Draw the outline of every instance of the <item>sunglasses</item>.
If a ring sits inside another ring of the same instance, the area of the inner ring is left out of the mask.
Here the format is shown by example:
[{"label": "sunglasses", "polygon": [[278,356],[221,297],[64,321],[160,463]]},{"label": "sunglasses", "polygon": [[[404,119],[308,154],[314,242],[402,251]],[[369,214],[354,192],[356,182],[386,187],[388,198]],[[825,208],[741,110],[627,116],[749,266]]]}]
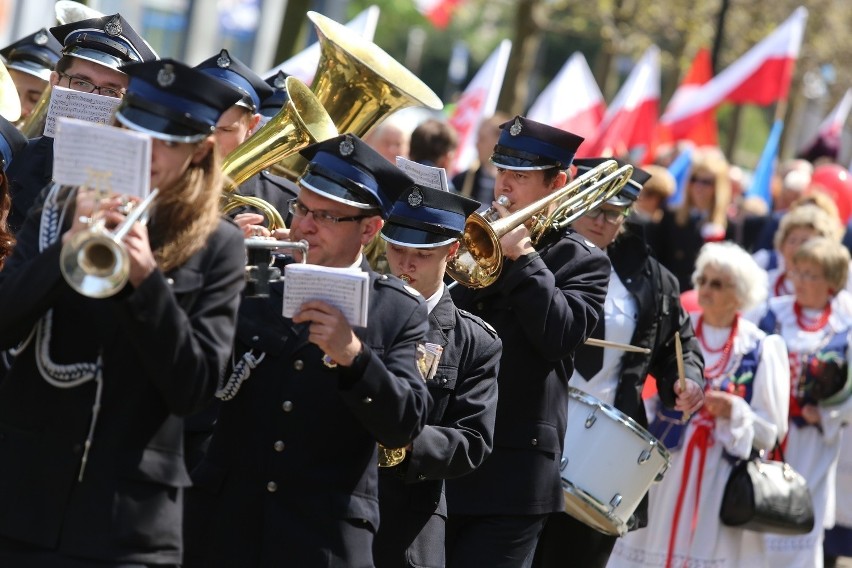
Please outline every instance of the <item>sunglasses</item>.
[{"label": "sunglasses", "polygon": [[713,186],[716,182],[715,178],[709,177],[703,177],[696,175],[690,176],[690,182],[701,185]]},{"label": "sunglasses", "polygon": [[713,290],[719,291],[725,288],[732,286],[732,284],[724,282],[719,279],[709,279],[702,275],[695,278],[695,283],[697,287],[702,287],[706,284],[708,286]]}]

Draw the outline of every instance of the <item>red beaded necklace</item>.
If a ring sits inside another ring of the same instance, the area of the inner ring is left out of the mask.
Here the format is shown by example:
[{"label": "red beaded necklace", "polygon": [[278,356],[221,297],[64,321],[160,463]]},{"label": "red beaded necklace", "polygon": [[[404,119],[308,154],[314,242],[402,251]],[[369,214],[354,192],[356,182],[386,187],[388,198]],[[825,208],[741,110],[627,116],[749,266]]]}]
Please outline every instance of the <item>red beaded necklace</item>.
[{"label": "red beaded necklace", "polygon": [[737,333],[738,327],[739,314],[736,314],[728,336],[721,348],[712,348],[707,345],[703,336],[703,316],[699,317],[695,332],[703,349],[708,353],[722,353],[721,357],[714,365],[705,368],[705,379],[713,379],[719,377],[725,370],[730,360],[733,349],[733,344]]},{"label": "red beaded necklace", "polygon": [[825,327],[832,312],[831,302],[829,302],[817,319],[810,323],[807,322],[803,313],[803,309],[798,302],[794,302],[794,311],[796,318],[796,322],[799,328],[804,331],[811,332],[819,331]]},{"label": "red beaded necklace", "polygon": [[776,297],[791,294],[792,292],[787,289],[786,282],[786,271],[782,271],[778,276],[775,283],[774,288],[774,294]]}]

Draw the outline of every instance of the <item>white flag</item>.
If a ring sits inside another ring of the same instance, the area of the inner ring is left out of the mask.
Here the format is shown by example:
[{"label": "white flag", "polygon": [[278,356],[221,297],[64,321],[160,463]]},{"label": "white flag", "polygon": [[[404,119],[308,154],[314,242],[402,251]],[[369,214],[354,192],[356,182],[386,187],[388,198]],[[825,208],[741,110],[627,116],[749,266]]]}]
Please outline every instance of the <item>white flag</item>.
[{"label": "white flag", "polygon": [[482,121],[494,114],[502,85],[511,49],[511,40],[504,39],[482,66],[470,82],[462,94],[449,121],[458,133],[459,143],[452,169],[453,175],[469,168],[477,157],[476,146],[477,132]]}]

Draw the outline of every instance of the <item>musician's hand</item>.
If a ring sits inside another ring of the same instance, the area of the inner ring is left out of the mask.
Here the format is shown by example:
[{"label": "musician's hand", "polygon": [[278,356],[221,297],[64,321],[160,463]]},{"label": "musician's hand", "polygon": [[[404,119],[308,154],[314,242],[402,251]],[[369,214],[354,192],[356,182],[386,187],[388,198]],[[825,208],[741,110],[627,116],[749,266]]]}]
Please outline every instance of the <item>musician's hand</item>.
[{"label": "musician's hand", "polygon": [[[505,234],[500,240],[500,245],[505,257],[515,260],[522,256],[535,252],[529,237],[529,230],[522,224]],[[500,215],[500,219],[510,215],[509,209],[495,201],[491,204]]]},{"label": "musician's hand", "polygon": [[270,231],[262,225],[265,219],[263,215],[252,213],[240,213],[234,217],[234,220],[242,230],[245,237],[262,236],[270,236]]},{"label": "musician's hand", "polygon": [[102,219],[107,229],[114,228],[124,217],[115,211],[122,201],[119,197],[113,197],[98,199],[98,193],[94,190],[82,186],[76,191],[74,216],[71,227],[62,236],[63,245],[78,233],[89,229],[93,223],[93,218]]},{"label": "musician's hand", "polygon": [[801,409],[801,413],[802,417],[807,423],[813,425],[821,423],[821,417],[820,412],[817,406],[812,404],[805,404]]},{"label": "musician's hand", "polygon": [[716,390],[712,390],[705,393],[704,407],[714,418],[730,418],[732,410],[734,395],[724,392]]},{"label": "musician's hand", "polygon": [[130,266],[129,281],[134,287],[138,287],[153,271],[157,269],[157,263],[151,248],[146,224],[138,222],[133,224],[132,228],[127,233],[123,241],[130,258]]},{"label": "musician's hand", "polygon": [[356,335],[340,310],[324,302],[316,300],[302,304],[300,312],[293,317],[293,323],[310,322],[309,333],[309,341],[315,344],[336,363],[343,366],[350,366],[362,348],[361,342]]},{"label": "musician's hand", "polygon": [[676,397],[675,409],[690,415],[694,414],[703,406],[705,393],[702,387],[692,380],[685,379],[685,388],[681,389],[681,381],[675,381],[674,390]]}]

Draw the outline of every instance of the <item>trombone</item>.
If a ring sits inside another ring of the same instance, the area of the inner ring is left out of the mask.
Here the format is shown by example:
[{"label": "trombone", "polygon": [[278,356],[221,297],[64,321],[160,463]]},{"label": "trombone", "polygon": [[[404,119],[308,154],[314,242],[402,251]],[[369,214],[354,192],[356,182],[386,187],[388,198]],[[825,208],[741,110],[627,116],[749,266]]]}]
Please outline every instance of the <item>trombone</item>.
[{"label": "trombone", "polygon": [[[629,164],[621,167],[613,160],[607,160],[561,188],[502,219],[490,220],[481,214],[474,213],[468,217],[458,252],[448,263],[446,272],[456,282],[472,289],[484,288],[494,283],[502,272],[504,257],[499,238],[532,218],[529,230],[534,247],[551,231],[560,231],[585,213],[595,210],[620,191],[630,179],[633,169]],[[547,215],[548,208],[555,205],[554,209]]]}]

